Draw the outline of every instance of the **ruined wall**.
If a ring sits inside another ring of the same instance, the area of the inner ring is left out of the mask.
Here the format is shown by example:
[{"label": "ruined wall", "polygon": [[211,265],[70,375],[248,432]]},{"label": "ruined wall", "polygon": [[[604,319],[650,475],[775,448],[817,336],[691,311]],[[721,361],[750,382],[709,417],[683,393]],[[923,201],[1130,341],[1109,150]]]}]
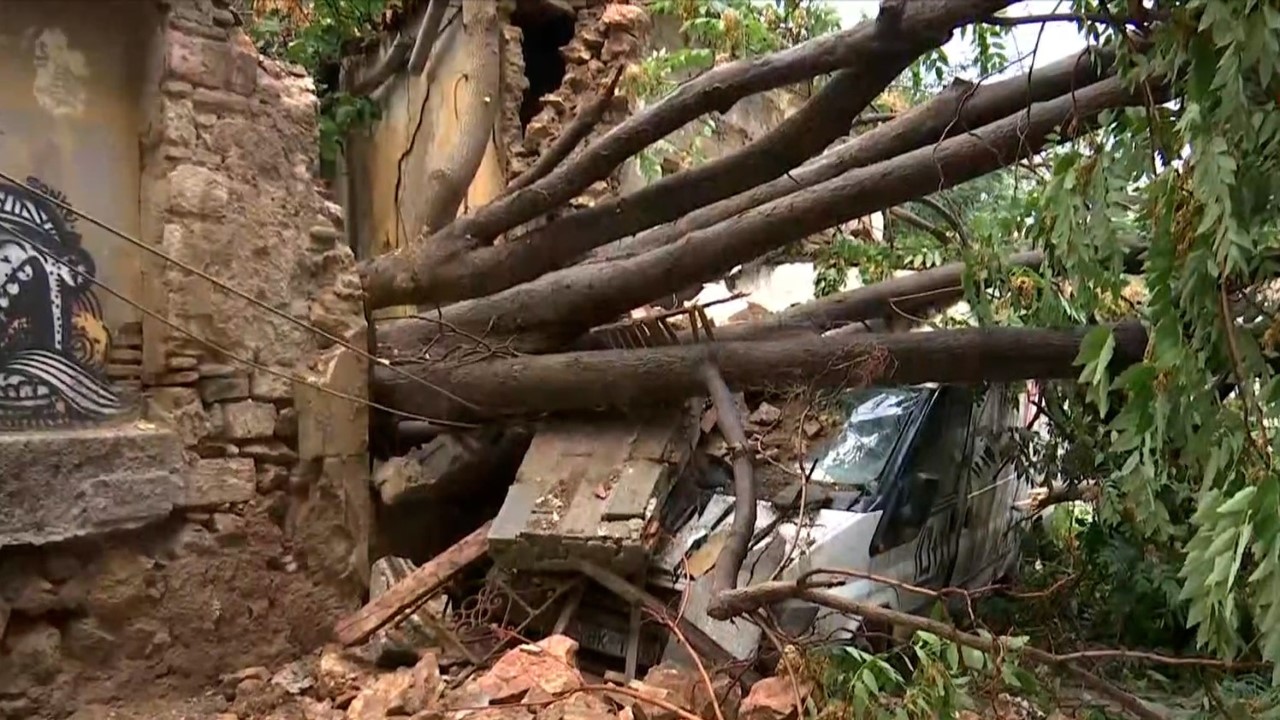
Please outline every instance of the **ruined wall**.
[{"label": "ruined wall", "polygon": [[[134,299],[151,312],[127,331],[132,354],[117,358],[143,394],[143,419],[65,430],[0,433],[0,717],[58,717],[86,704],[192,690],[223,673],[282,660],[324,642],[336,618],[358,605],[367,579],[372,513],[367,452],[366,364],[351,350],[235,296],[178,266],[144,254]],[[353,256],[343,239],[341,211],[326,201],[312,177],[317,147],[314,91],[304,73],[260,57],[221,0],[145,2],[156,18],[135,92],[134,181],[109,192],[135,193],[133,234],[189,267],[226,282],[267,307],[363,348],[365,329]],[[95,27],[107,47],[132,44],[130,24],[102,21]],[[88,13],[85,3],[0,3],[8,27],[10,4]],[[30,11],[43,27],[62,27],[54,15]],[[68,47],[77,51],[77,24],[67,24]],[[8,140],[13,128],[0,123],[0,136]]]},{"label": "ruined wall", "polygon": [[[638,58],[649,19],[639,4],[613,3],[596,0],[550,3],[538,0],[504,3],[506,22],[503,33],[501,107],[484,160],[460,211],[464,213],[500,195],[508,180],[525,171],[558,136],[563,125],[606,84],[615,67]],[[446,26],[423,73],[412,78],[402,70],[380,94],[381,120],[351,140],[345,160],[352,231],[362,255],[382,254],[414,239],[421,225],[420,211],[429,172],[440,162],[466,122],[457,112],[455,88],[464,81],[465,60],[477,51],[461,30],[461,23],[447,19],[459,9],[454,6],[446,17]],[[542,34],[556,26],[545,16],[568,13],[564,47],[548,50],[545,37],[538,37],[539,53],[556,52],[565,67],[544,97],[541,109],[524,118],[532,73],[545,82],[546,67],[526,68],[525,35],[518,23],[528,23]],[[598,135],[625,117],[630,102],[621,95],[591,137]],[[617,182],[601,182],[574,203],[589,204],[617,187]],[[352,67],[351,73],[372,62],[385,47]]]},{"label": "ruined wall", "polygon": [[[347,181],[358,197],[349,210],[352,231],[361,257],[384,254],[415,239],[423,223],[421,200],[425,197],[431,172],[440,168],[468,118],[461,117],[457,105],[460,85],[468,82],[466,74],[471,58],[480,52],[478,44],[462,32],[461,7],[449,8],[431,58],[422,73],[414,75],[401,70],[379,94],[381,118],[371,127],[351,139],[346,158]],[[461,212],[485,203],[500,193],[506,182],[493,132],[479,169],[463,203]],[[359,72],[363,64],[372,63],[385,48],[381,48],[346,72]],[[420,3],[420,12],[408,21],[418,23],[428,4]]]},{"label": "ruined wall", "polygon": [[[140,97],[155,13],[151,4],[109,0],[99,3],[67,2],[52,6],[8,0],[0,4],[0,86],[0,160],[0,194],[0,357],[0,429],[105,421],[136,406],[137,375],[115,366],[112,360],[129,360],[136,351],[138,311],[93,285],[93,277],[130,297],[137,297],[142,286],[138,252],[101,227],[67,212],[58,202],[68,204],[119,230],[136,235],[139,229],[137,129],[140,121]],[[115,358],[109,357],[112,336],[124,340]],[[98,29],[116,23],[120,32],[107,38]],[[31,192],[26,184],[49,191],[55,202]]]}]

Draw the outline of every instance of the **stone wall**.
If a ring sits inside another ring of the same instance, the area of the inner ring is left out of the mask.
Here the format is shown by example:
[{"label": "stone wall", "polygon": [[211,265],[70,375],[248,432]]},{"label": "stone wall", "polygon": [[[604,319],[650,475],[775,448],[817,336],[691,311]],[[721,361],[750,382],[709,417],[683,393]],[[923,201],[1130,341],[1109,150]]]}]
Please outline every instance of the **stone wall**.
[{"label": "stone wall", "polygon": [[[614,73],[639,60],[647,48],[651,22],[648,14],[638,3],[612,2],[585,2],[577,9],[573,39],[560,51],[566,65],[564,79],[559,89],[543,97],[543,108],[529,123],[522,134],[508,135],[506,143],[510,159],[507,178],[513,179],[528,169],[559,137],[564,126],[575,118],[583,106],[592,101],[600,90],[607,86]],[[582,144],[586,145],[629,116],[635,105],[635,100],[620,90],[601,120]],[[569,207],[585,207],[618,193],[619,181],[616,173],[611,179],[597,182],[570,203]]]},{"label": "stone wall", "polygon": [[[325,642],[336,619],[358,605],[367,582],[372,514],[368,458],[367,365],[355,348],[365,347],[365,325],[353,255],[344,240],[342,214],[312,179],[317,153],[314,91],[303,72],[260,57],[223,0],[162,1],[143,98],[139,193],[141,238],[188,268],[153,258],[144,263],[139,301],[149,312],[131,334],[129,362],[144,397],[142,420],[50,434],[35,431],[0,436],[0,501],[23,511],[0,513],[0,717],[60,717],[83,705],[197,689],[222,673],[283,660]],[[221,280],[258,302],[252,303],[190,272],[191,268]],[[40,462],[20,462],[35,447]]]}]

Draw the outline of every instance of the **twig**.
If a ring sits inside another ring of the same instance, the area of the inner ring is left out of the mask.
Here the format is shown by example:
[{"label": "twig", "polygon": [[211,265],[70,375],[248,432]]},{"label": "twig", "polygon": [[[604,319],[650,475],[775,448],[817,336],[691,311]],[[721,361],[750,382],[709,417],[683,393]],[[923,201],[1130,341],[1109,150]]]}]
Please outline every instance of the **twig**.
[{"label": "twig", "polygon": [[[585,560],[574,559],[566,561],[566,565],[586,576],[628,603],[640,604],[649,612],[657,617],[670,617],[665,606],[655,597],[612,571]],[[717,663],[730,664],[737,659],[702,630],[685,618],[681,617],[672,621],[678,625],[693,648],[700,654]],[[747,671],[739,680],[748,686],[760,679],[758,673]]]},{"label": "twig", "polygon": [[713,570],[711,607],[719,606],[721,594],[737,587],[737,579],[748,551],[756,523],[756,510],[754,474],[742,420],[732,394],[719,371],[711,362],[701,367],[701,375],[716,412],[716,422],[732,456],[735,496],[734,515],[729,533],[715,563]]},{"label": "twig", "polygon": [[1031,24],[1043,24],[1053,22],[1068,22],[1104,24],[1119,27],[1144,25],[1151,21],[1169,17],[1167,12],[1147,11],[1140,17],[1115,17],[1107,13],[1049,13],[1018,16],[1005,16],[993,15],[982,19],[981,23],[1006,27]]},{"label": "twig", "polygon": [[620,64],[615,70],[608,83],[575,117],[563,130],[561,134],[547,151],[541,155],[533,165],[509,184],[502,195],[508,195],[526,187],[544,177],[568,157],[582,142],[598,124],[612,101],[624,67]]},{"label": "twig", "polygon": [[[1013,649],[1007,637],[984,637],[964,632],[946,623],[903,612],[844,598],[830,591],[811,589],[795,583],[788,597],[826,607],[849,615],[886,622],[890,625],[927,632],[957,644],[973,648],[992,655]],[[1094,690],[1114,702],[1132,716],[1144,720],[1165,720],[1164,715],[1146,705],[1142,700],[1095,675],[1070,664],[1069,659],[1034,647],[1024,646],[1018,650],[1022,656],[1038,664],[1063,670]],[[747,601],[745,596],[741,597],[733,615],[747,614],[763,607],[766,602],[762,594],[752,601]]]},{"label": "twig", "polygon": [[708,693],[717,720],[726,720],[718,702],[714,685],[699,655],[694,650],[685,636],[678,626],[678,623],[673,621],[664,614],[654,614],[654,617],[666,626],[680,644],[685,648],[693,662]]}]

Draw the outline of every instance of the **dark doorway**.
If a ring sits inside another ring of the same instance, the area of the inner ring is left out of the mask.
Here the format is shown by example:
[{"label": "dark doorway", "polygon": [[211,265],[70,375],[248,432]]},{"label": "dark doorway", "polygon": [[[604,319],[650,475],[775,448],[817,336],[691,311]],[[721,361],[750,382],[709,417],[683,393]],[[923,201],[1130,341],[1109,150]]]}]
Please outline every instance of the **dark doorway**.
[{"label": "dark doorway", "polygon": [[529,87],[525,90],[520,109],[520,121],[523,130],[542,108],[542,97],[560,88],[565,72],[565,61],[559,51],[574,38],[575,16],[565,9],[545,0],[520,0],[512,17],[512,23],[521,29],[523,36],[523,59]]}]

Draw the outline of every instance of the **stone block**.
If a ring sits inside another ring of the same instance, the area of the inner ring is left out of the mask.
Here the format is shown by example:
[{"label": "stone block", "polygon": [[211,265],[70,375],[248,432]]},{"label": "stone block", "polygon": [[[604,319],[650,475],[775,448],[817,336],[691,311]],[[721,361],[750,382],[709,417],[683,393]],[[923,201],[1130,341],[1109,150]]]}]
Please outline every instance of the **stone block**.
[{"label": "stone block", "polygon": [[[368,449],[368,405],[348,398],[367,398],[367,361],[352,351],[339,347],[324,353],[315,364],[316,369],[305,374],[308,383],[295,383],[295,406],[298,412],[298,454],[305,460],[326,457],[361,455]],[[349,397],[341,397],[324,391],[328,389]]]},{"label": "stone block", "polygon": [[186,387],[155,387],[148,392],[146,402],[146,416],[149,420],[173,428],[186,446],[195,446],[212,432],[212,423],[201,402],[201,398],[195,389]]},{"label": "stone block", "polygon": [[171,79],[182,81],[197,87],[224,88],[229,81],[231,65],[231,48],[227,42],[211,38],[197,36],[194,32],[184,31],[195,29],[170,27],[166,32],[166,66]]},{"label": "stone block", "polygon": [[244,33],[237,32],[232,35],[226,87],[233,92],[245,96],[252,95],[257,88],[258,82],[259,58],[257,51],[252,42]]},{"label": "stone block", "polygon": [[[175,168],[168,177],[171,208],[176,212],[211,217],[220,217],[225,214],[229,198],[229,182],[223,174],[192,164],[184,164]],[[199,234],[193,234],[192,238],[199,238]]]},{"label": "stone block", "polygon": [[130,424],[78,429],[0,434],[0,546],[19,544],[44,544],[126,528],[137,527],[167,517],[183,498],[183,443],[177,431],[142,421]]},{"label": "stone block", "polygon": [[325,459],[305,466],[313,472],[318,469],[317,477],[307,486],[304,496],[290,505],[286,526],[287,532],[309,569],[323,576],[363,590],[369,582],[370,563],[369,550],[374,521],[374,509],[370,483],[369,458],[363,455]]},{"label": "stone block", "polygon": [[[249,378],[242,375],[236,376],[230,376],[203,377],[198,384],[201,399],[207,403],[242,400],[250,397],[251,388]],[[201,371],[203,376],[204,370],[202,366]]]},{"label": "stone block", "polygon": [[277,410],[273,405],[252,400],[224,404],[224,419],[223,430],[226,437],[236,440],[250,440],[273,438],[277,417]]},{"label": "stone block", "polygon": [[[280,374],[259,370],[254,371],[251,381],[251,395],[255,400],[274,401],[292,399],[293,395],[293,380]],[[293,374],[285,370],[279,371],[288,375]]]},{"label": "stone block", "polygon": [[192,509],[213,507],[225,504],[246,502],[254,498],[256,491],[256,471],[254,461],[249,458],[200,459],[188,474],[184,496],[181,505]]}]

